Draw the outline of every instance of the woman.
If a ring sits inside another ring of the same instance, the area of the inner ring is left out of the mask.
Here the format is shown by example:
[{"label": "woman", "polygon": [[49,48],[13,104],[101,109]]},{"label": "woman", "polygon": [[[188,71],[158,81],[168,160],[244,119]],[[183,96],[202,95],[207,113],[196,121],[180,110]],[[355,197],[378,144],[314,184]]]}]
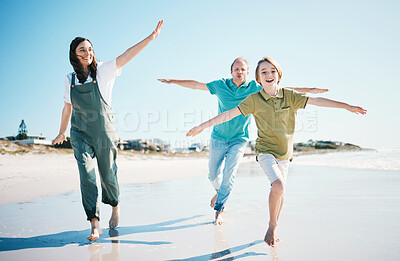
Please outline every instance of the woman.
[{"label": "woman", "polygon": [[87,217],[91,224],[91,235],[87,237],[91,241],[97,240],[102,233],[99,223],[99,211],[97,201],[97,189],[94,165],[94,158],[96,157],[101,181],[102,193],[102,202],[112,206],[112,213],[109,223],[110,228],[118,227],[119,217],[119,190],[116,161],[117,153],[117,138],[113,124],[113,115],[111,107],[111,95],[116,75],[120,75],[122,67],[145,48],[148,44],[158,36],[164,22],[160,20],[155,30],[143,40],[130,48],[121,55],[114,59],[103,63],[97,63],[92,44],[88,39],[77,37],[71,42],[69,55],[71,64],[75,71],[67,75],[65,79],[65,94],[59,135],[52,141],[53,145],[63,143],[66,139],[66,131],[71,118],[71,142],[78,165],[79,170],[82,201]]},{"label": "woman", "polygon": [[269,57],[265,57],[259,61],[256,70],[256,81],[261,85],[263,89],[250,95],[235,108],[225,112],[213,118],[190,130],[186,136],[194,136],[198,134],[206,128],[228,121],[241,114],[245,116],[253,114],[258,130],[258,137],[256,143],[256,150],[257,158],[260,164],[271,183],[271,190],[269,196],[269,210],[270,216],[269,227],[263,240],[268,244],[273,247],[278,240],[276,230],[278,221],[284,198],[284,191],[288,169],[289,162],[292,158],[295,121],[298,109],[303,108],[308,104],[326,107],[343,108],[351,112],[365,114],[367,111],[360,107],[320,97],[314,98],[292,90],[279,88],[279,83],[282,76],[282,72],[278,63],[273,59]]}]

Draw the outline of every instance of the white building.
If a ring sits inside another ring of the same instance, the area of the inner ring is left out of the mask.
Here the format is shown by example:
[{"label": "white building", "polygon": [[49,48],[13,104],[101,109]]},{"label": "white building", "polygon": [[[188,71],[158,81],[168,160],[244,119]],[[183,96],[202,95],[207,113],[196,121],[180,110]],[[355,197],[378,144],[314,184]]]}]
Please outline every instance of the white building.
[{"label": "white building", "polygon": [[28,134],[27,139],[21,140],[15,140],[17,139],[13,136],[5,137],[12,142],[15,142],[23,145],[32,144],[48,145],[52,145],[52,143],[50,140],[46,140],[46,138],[45,136],[37,135],[29,135]]}]

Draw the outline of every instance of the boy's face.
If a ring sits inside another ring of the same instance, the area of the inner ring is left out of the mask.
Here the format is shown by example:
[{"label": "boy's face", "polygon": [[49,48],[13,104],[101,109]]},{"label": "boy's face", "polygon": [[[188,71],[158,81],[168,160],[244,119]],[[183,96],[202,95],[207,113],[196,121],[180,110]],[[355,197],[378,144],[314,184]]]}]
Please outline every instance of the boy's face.
[{"label": "boy's face", "polygon": [[259,75],[260,84],[264,87],[273,87],[278,84],[279,79],[279,75],[277,69],[271,64],[267,62],[263,62],[259,67]]}]

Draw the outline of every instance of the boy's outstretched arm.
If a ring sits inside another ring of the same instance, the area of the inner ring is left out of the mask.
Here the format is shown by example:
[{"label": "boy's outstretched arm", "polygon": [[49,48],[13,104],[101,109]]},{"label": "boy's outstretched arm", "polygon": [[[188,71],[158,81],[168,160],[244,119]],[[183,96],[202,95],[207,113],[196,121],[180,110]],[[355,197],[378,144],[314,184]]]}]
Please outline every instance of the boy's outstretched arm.
[{"label": "boy's outstretched arm", "polygon": [[354,113],[359,114],[366,114],[367,110],[363,109],[362,107],[350,105],[346,103],[319,97],[309,97],[307,103],[308,104],[314,105],[322,107],[342,108]]},{"label": "boy's outstretched arm", "polygon": [[228,121],[241,114],[240,110],[236,107],[235,108],[220,114],[217,116],[193,128],[185,135],[188,136],[195,136],[202,132],[205,129],[224,122]]},{"label": "boy's outstretched arm", "polygon": [[184,87],[192,89],[204,90],[208,91],[208,89],[206,83],[201,82],[194,80],[188,80],[170,79],[158,79],[158,81],[168,84],[176,84],[181,86]]},{"label": "boy's outstretched arm", "polygon": [[116,61],[117,69],[119,69],[129,62],[129,61],[142,51],[152,40],[156,39],[160,32],[163,24],[163,20],[159,21],[155,30],[147,37],[135,45],[131,47],[122,54],[121,55],[117,57]]},{"label": "boy's outstretched arm", "polygon": [[324,93],[330,90],[326,89],[317,88],[303,87],[284,87],[285,89],[289,89],[294,90],[298,92],[304,93],[308,93],[315,94]]}]

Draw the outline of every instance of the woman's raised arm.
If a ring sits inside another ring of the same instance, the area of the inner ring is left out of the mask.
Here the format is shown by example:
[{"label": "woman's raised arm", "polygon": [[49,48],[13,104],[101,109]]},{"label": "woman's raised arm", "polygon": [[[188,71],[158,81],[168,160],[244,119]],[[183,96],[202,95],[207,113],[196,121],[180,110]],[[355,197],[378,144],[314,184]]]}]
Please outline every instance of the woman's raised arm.
[{"label": "woman's raised arm", "polygon": [[156,39],[160,32],[163,24],[163,20],[159,21],[155,30],[147,37],[135,45],[131,47],[122,54],[121,55],[117,57],[116,61],[117,69],[119,69],[129,62],[132,59],[144,49],[152,40]]}]

